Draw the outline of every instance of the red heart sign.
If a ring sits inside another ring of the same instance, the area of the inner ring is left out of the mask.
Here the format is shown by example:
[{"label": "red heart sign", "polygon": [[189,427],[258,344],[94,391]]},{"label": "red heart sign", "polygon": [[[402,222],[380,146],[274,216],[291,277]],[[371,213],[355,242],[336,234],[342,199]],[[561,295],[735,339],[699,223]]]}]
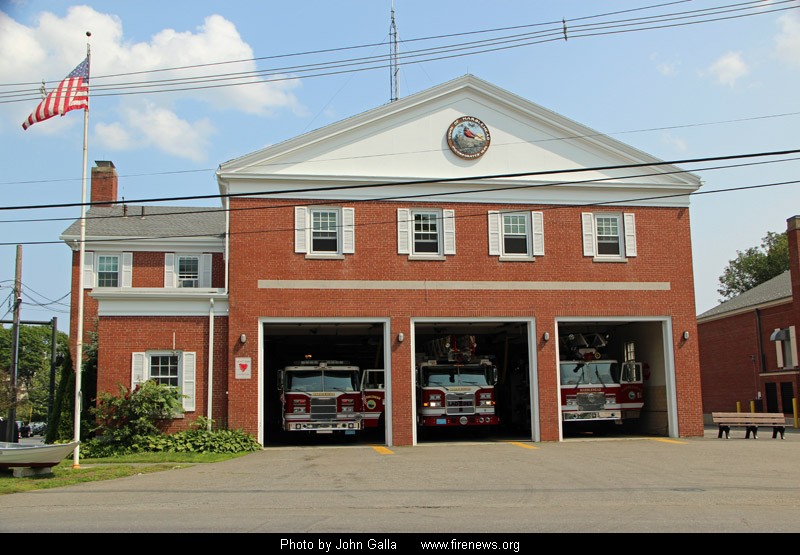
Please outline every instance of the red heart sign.
[{"label": "red heart sign", "polygon": [[244,363],[240,363],[239,366],[241,371],[246,371],[248,367],[248,364]]}]

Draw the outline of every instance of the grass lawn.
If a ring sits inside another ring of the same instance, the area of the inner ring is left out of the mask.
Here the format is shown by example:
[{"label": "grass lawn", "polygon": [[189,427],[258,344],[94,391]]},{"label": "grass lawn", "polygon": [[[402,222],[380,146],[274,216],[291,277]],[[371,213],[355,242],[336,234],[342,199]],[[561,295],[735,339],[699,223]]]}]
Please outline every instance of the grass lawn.
[{"label": "grass lawn", "polygon": [[67,486],[79,483],[115,479],[139,474],[172,470],[198,464],[217,462],[239,457],[250,453],[246,452],[232,454],[228,453],[169,453],[157,452],[98,459],[81,459],[78,468],[73,468],[73,461],[71,456],[52,468],[53,474],[47,475],[15,478],[12,470],[0,470],[0,495]]}]

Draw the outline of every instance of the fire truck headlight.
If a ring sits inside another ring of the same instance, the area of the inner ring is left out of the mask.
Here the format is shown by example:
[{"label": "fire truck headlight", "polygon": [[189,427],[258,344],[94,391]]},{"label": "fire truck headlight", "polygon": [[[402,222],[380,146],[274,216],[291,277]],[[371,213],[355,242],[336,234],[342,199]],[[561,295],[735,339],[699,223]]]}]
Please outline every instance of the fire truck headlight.
[{"label": "fire truck headlight", "polygon": [[305,407],[299,406],[300,407],[296,406],[293,409],[293,413],[297,414],[298,413],[305,413]]},{"label": "fire truck headlight", "polygon": [[482,392],[484,393],[480,393],[480,399],[482,400],[487,399],[491,399],[492,395],[491,393],[487,392]]},{"label": "fire truck headlight", "polygon": [[572,406],[576,406],[577,404],[577,397],[573,396],[566,398],[566,404]]},{"label": "fire truck headlight", "polygon": [[441,394],[431,394],[429,398],[432,401],[441,401]]},{"label": "fire truck headlight", "polygon": [[479,402],[479,406],[487,407],[492,406],[494,406],[495,402],[492,400],[480,400]]},{"label": "fire truck headlight", "polygon": [[354,407],[350,406],[342,406],[342,412],[345,413],[350,413],[354,412]]}]

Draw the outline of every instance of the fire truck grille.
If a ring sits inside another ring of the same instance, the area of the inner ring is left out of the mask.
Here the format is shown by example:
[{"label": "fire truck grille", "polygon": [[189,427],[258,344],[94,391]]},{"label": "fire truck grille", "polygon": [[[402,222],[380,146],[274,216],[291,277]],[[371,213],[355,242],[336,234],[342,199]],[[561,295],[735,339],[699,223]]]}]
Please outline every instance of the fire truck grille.
[{"label": "fire truck grille", "polygon": [[335,420],[336,418],[337,407],[335,398],[312,398],[310,402],[310,414],[313,419],[324,420]]},{"label": "fire truck grille", "polygon": [[474,395],[470,394],[464,395],[450,393],[446,395],[446,415],[468,415],[475,414],[475,406]]},{"label": "fire truck grille", "polygon": [[600,410],[604,408],[605,404],[605,394],[601,392],[592,392],[590,393],[579,393],[577,396],[577,401],[578,405],[581,410]]}]

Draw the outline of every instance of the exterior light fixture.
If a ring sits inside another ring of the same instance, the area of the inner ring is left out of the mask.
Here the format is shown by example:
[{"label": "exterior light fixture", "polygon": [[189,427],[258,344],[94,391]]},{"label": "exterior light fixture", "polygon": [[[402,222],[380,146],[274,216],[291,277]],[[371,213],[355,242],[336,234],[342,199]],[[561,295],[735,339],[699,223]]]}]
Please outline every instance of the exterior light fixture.
[{"label": "exterior light fixture", "polygon": [[689,332],[688,331],[684,331],[682,335],[682,336],[684,340],[688,340],[689,336]]},{"label": "exterior light fixture", "polygon": [[397,338],[398,342],[403,342],[405,338],[403,332],[399,332]]},{"label": "exterior light fixture", "polygon": [[242,333],[239,339],[242,344],[246,343],[247,339],[247,338],[246,334]]}]

